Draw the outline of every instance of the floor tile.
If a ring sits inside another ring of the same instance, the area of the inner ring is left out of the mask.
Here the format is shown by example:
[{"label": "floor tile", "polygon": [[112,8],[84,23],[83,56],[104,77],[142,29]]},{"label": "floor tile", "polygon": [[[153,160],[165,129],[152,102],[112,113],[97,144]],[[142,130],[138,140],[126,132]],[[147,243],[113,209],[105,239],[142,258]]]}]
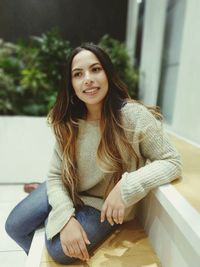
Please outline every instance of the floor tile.
[{"label": "floor tile", "polygon": [[8,216],[8,215],[12,209],[16,204],[16,202],[11,202],[9,203],[0,203],[0,234],[1,238],[0,247],[0,251],[6,251],[21,250],[21,249],[7,234],[5,230],[5,223]]},{"label": "floor tile", "polygon": [[0,203],[5,202],[7,202],[6,203],[15,201],[15,203],[19,201],[24,198],[24,197],[28,195],[23,191],[23,185],[2,185],[1,183],[0,188]]},{"label": "floor tile", "polygon": [[25,263],[27,257],[25,253],[22,251],[14,251],[12,252],[0,252],[0,262],[2,267],[23,267]]}]

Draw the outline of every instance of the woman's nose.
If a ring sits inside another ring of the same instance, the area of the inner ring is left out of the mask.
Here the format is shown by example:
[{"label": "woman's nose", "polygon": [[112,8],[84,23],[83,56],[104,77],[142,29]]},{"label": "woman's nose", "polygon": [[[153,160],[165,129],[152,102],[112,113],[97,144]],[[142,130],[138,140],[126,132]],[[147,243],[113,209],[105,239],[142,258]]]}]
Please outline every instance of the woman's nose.
[{"label": "woman's nose", "polygon": [[86,73],[85,76],[84,84],[85,83],[87,85],[91,84],[93,81],[91,76],[90,73]]}]

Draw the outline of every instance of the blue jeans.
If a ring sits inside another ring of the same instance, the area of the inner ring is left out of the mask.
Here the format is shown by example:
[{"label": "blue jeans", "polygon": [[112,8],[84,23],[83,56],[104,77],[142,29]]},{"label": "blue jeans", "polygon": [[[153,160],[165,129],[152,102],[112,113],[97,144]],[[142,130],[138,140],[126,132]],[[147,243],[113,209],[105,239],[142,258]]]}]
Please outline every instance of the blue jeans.
[{"label": "blue jeans", "polygon": [[[38,188],[34,190],[13,209],[9,215],[6,222],[5,227],[6,231],[10,237],[16,241],[18,245],[22,247],[24,251],[28,254],[31,244],[35,230],[42,226],[46,224],[51,207],[48,202],[46,187],[46,181],[45,183],[40,184]],[[87,246],[89,252],[106,237],[110,233],[111,233],[114,227],[109,224],[108,221],[100,222],[100,211],[92,207],[86,205],[75,210],[75,216],[84,229],[91,243],[91,244]],[[48,252],[54,260],[62,264],[69,264],[75,261],[77,258],[72,258],[65,255],[62,249],[60,239],[60,235],[59,233],[51,239],[47,240],[45,233],[45,241]]]}]

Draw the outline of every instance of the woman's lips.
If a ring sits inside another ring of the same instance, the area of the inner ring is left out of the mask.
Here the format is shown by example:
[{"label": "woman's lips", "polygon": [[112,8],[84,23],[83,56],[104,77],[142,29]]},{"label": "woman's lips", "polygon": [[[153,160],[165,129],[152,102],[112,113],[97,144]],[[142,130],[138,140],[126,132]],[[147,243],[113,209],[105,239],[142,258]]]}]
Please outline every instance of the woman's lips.
[{"label": "woman's lips", "polygon": [[83,90],[83,93],[89,95],[90,96],[95,95],[100,88],[98,87],[92,87],[94,88],[90,88]]}]

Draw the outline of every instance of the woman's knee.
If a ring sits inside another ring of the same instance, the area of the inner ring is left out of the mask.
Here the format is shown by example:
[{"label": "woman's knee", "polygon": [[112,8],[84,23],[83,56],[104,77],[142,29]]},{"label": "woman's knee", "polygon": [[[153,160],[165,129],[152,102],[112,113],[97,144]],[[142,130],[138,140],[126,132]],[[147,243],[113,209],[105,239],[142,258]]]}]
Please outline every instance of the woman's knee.
[{"label": "woman's knee", "polygon": [[52,253],[48,251],[49,254],[54,261],[60,264],[70,264],[74,263],[77,259],[73,258],[71,258],[65,255],[65,256],[60,255],[55,253]]},{"label": "woman's knee", "polygon": [[12,211],[9,215],[5,223],[5,229],[8,235],[12,237],[16,235],[20,232],[19,226],[17,222],[17,218],[15,216],[14,212]]},{"label": "woman's knee", "polygon": [[84,229],[86,233],[89,240],[90,240],[91,244],[89,247],[89,249],[99,243],[115,229],[115,227],[110,225],[108,221],[106,220],[103,222],[100,221],[100,211],[95,209],[95,208],[88,206],[86,206],[81,209],[77,211],[76,216],[77,219]]},{"label": "woman's knee", "polygon": [[26,212],[22,209],[20,207],[20,203],[15,207],[13,209],[8,216],[6,221],[5,224],[5,229],[8,235],[12,237],[19,236],[26,232],[26,228],[30,225],[27,224],[26,215],[25,217]]},{"label": "woman's knee", "polygon": [[46,246],[48,253],[55,262],[62,264],[70,264],[76,261],[78,259],[69,257],[66,255],[65,255],[62,249],[60,242],[57,238],[53,238],[53,240],[46,240]]}]

